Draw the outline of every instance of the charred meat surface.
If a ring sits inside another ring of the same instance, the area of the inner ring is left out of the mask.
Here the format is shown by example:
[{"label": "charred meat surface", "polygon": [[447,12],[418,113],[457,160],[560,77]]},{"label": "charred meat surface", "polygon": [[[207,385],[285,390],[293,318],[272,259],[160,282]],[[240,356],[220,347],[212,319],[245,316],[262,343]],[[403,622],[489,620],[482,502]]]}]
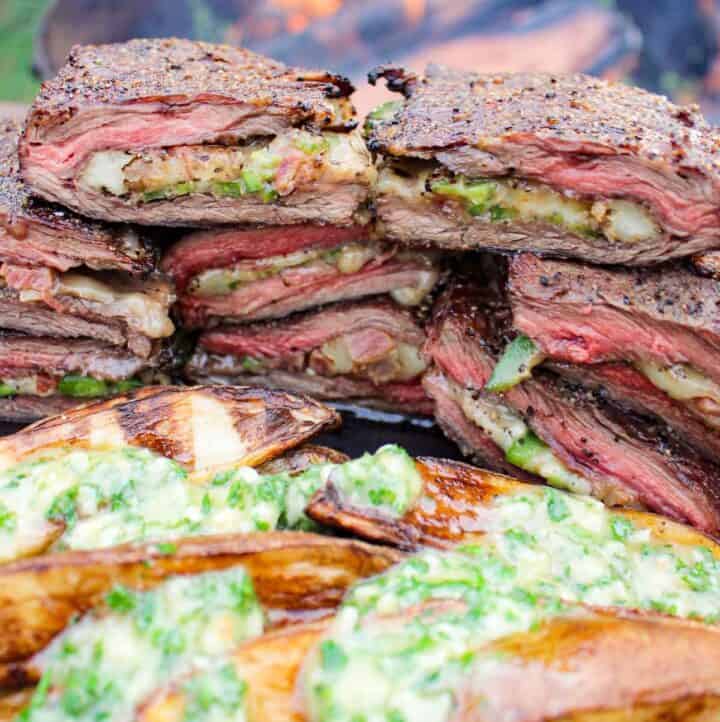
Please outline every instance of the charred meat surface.
[{"label": "charred meat surface", "polygon": [[646,508],[692,524],[710,533],[720,528],[720,470],[714,463],[700,459],[689,447],[678,441],[665,425],[618,411],[590,392],[567,383],[547,371],[536,371],[531,378],[499,394],[485,390],[509,330],[510,315],[506,299],[479,290],[473,282],[456,281],[445,295],[437,310],[426,350],[454,390],[453,398],[472,422],[486,432],[505,453],[505,459],[554,485],[593,494],[613,505]]},{"label": "charred meat surface", "polygon": [[367,301],[334,305],[276,322],[222,327],[201,334],[196,352],[186,368],[186,373],[191,379],[227,383],[241,383],[291,389],[329,400],[354,400],[393,409],[429,412],[429,404],[420,382],[427,365],[420,352],[425,339],[424,330],[409,312],[388,301]]},{"label": "charred meat surface", "polygon": [[36,194],[99,219],[162,225],[204,225],[212,223],[295,223],[311,220],[350,225],[365,202],[374,171],[361,136],[353,131],[356,116],[348,98],[353,89],[347,79],[326,72],[292,68],[242,49],[172,38],[129,41],[123,44],[75,47],[57,77],[46,83],[31,109],[20,151],[23,176]]},{"label": "charred meat surface", "polygon": [[420,304],[434,287],[440,275],[440,265],[434,254],[400,249],[369,239],[367,228],[360,226],[346,227],[302,225],[291,227],[267,227],[201,231],[189,235],[172,247],[163,261],[163,268],[175,279],[179,296],[179,310],[186,326],[198,328],[229,321],[242,322],[284,317],[294,312],[329,303],[389,293],[401,305],[412,306]]},{"label": "charred meat surface", "polygon": [[600,263],[651,264],[720,246],[720,219],[717,208],[720,197],[720,136],[695,109],[673,105],[666,98],[638,89],[585,76],[540,73],[474,74],[433,66],[422,77],[391,66],[377,69],[370,79],[385,78],[390,89],[404,94],[405,100],[387,104],[370,115],[366,127],[370,148],[383,156],[377,199],[378,215],[390,239],[458,249],[528,250]]},{"label": "charred meat surface", "polygon": [[717,318],[720,305],[720,284],[713,278],[701,277],[679,266],[670,266],[659,269],[616,270],[585,266],[576,263],[541,259],[524,253],[510,262],[509,287],[514,327],[529,337],[548,361],[587,367],[589,376],[604,376],[609,386],[628,390],[627,396],[667,419],[690,437],[698,437],[697,424],[705,427],[709,445],[716,444],[720,420],[720,367],[716,362],[720,348],[720,325]]}]

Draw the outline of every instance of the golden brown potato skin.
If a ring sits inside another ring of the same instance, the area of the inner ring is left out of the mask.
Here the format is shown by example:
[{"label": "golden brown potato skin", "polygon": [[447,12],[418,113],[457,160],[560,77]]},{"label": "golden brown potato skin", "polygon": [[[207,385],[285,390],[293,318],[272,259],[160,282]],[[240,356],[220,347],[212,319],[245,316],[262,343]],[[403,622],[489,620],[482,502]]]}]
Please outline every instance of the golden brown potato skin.
[{"label": "golden brown potato skin", "polygon": [[347,462],[351,458],[339,451],[326,447],[310,444],[305,444],[299,448],[290,450],[281,456],[270,460],[257,467],[258,474],[276,474],[285,472],[294,473],[300,472],[312,465],[331,463],[339,464]]},{"label": "golden brown potato skin", "polygon": [[191,538],[177,542],[174,554],[163,554],[154,544],[127,546],[87,552],[66,552],[27,559],[0,567],[0,689],[21,686],[28,681],[27,659],[46,645],[74,616],[99,603],[114,584],[120,584],[139,589],[152,587],[171,575],[201,573],[242,564],[251,576],[257,593],[273,624],[324,616],[337,606],[348,586],[358,579],[379,573],[402,558],[398,551],[357,541],[296,532],[263,533]]},{"label": "golden brown potato skin", "polygon": [[[366,539],[395,545],[401,548],[411,550],[426,546],[449,548],[459,543],[481,538],[490,519],[488,509],[494,498],[504,494],[517,493],[538,487],[463,463],[426,457],[416,459],[416,466],[424,481],[423,494],[434,503],[417,504],[407,511],[403,517],[396,519],[365,509],[349,507],[330,484],[314,496],[307,510],[308,515],[320,523],[339,528]],[[713,539],[690,527],[650,513],[615,509],[613,513],[630,518],[638,526],[650,529],[655,540],[693,546],[705,546],[720,560],[720,546]]]},{"label": "golden brown potato skin", "polygon": [[506,637],[484,648],[467,688],[460,694],[461,708],[452,722],[532,722],[550,720],[561,722],[703,722],[720,717],[720,628],[654,615],[586,611],[546,621],[538,630]]},{"label": "golden brown potato skin", "polygon": [[79,407],[63,414],[45,419],[0,440],[0,470],[9,467],[31,454],[54,447],[115,448],[129,445],[143,447],[176,460],[192,472],[214,469],[230,464],[259,465],[308,439],[324,428],[337,425],[340,421],[337,412],[309,398],[270,390],[240,387],[201,386],[197,387],[148,387],[127,395]]},{"label": "golden brown potato skin", "polygon": [[[231,657],[238,677],[248,683],[246,703],[248,719],[254,722],[304,722],[306,718],[301,713],[296,695],[296,683],[301,666],[307,655],[320,640],[326,629],[326,624],[321,622],[280,629],[244,643]],[[140,711],[136,722],[182,722],[184,710],[183,692],[172,686],[158,692]]]}]

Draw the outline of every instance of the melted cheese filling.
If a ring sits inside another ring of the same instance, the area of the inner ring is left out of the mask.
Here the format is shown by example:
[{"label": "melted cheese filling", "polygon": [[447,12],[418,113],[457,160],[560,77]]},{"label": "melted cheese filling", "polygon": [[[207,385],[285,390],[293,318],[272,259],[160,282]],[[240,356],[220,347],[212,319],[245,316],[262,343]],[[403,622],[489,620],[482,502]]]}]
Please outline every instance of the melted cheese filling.
[{"label": "melted cheese filling", "polygon": [[559,488],[580,493],[590,493],[592,487],[586,479],[568,469],[560,459],[555,456],[549,446],[541,442],[534,444],[534,453],[522,459],[512,457],[510,453],[516,443],[525,440],[532,432],[519,414],[494,398],[475,394],[469,390],[453,387],[454,398],[460,405],[466,417],[485,432],[508,456],[508,460],[527,471],[542,477],[550,484]]},{"label": "melted cheese filling", "polygon": [[459,203],[470,216],[497,223],[528,222],[541,222],[562,227],[580,236],[603,237],[610,241],[629,244],[643,242],[660,237],[661,231],[649,212],[641,205],[628,200],[616,199],[594,201],[575,198],[538,183],[507,178],[470,180],[433,180],[430,170],[407,177],[385,167],[380,171],[377,188],[379,194],[399,197],[410,203],[434,203],[444,200]]},{"label": "melted cheese filling", "polygon": [[378,576],[357,584],[347,595],[329,633],[305,670],[303,694],[312,722],[342,722],[397,719],[445,722],[456,717],[457,691],[472,669],[479,649],[488,641],[528,630],[549,616],[573,614],[566,607],[567,602],[653,610],[676,616],[702,619],[710,623],[720,622],[720,561],[709,548],[674,543],[655,537],[650,529],[634,524],[632,517],[614,513],[595,500],[550,489],[531,488],[494,498],[487,513],[487,533],[477,544],[450,551],[424,551]]},{"label": "melted cheese filling", "polygon": [[56,293],[102,304],[109,315],[126,319],[129,325],[150,338],[165,338],[171,336],[175,329],[167,311],[172,301],[170,297],[158,300],[146,293],[124,291],[116,289],[106,283],[79,273],[65,273],[60,275]]},{"label": "melted cheese filling", "polygon": [[[224,571],[172,578],[150,591],[138,592],[118,586],[106,596],[107,612],[93,611],[65,630],[36,659],[44,675],[25,713],[27,722],[96,722],[100,720],[114,722],[133,718],[135,712],[157,688],[183,676],[191,669],[202,671],[201,681],[223,682],[227,694],[232,693],[242,712],[244,705],[243,685],[240,679],[229,679],[217,662],[217,658],[230,653],[238,644],[263,633],[263,614],[254,592],[251,580],[242,568],[236,567]],[[243,713],[234,720],[244,719]]]},{"label": "melted cheese filling", "polygon": [[634,364],[634,365],[658,388],[665,392],[673,399],[679,401],[692,408],[702,416],[705,423],[711,428],[720,429],[720,385],[685,363],[668,366],[647,361]]},{"label": "melted cheese filling", "polygon": [[302,130],[292,130],[266,143],[257,142],[236,146],[205,145],[149,149],[141,153],[102,151],[92,154],[80,175],[79,185],[84,188],[117,196],[129,196],[140,202],[168,199],[193,193],[237,197],[256,194],[265,201],[271,201],[318,182],[325,183],[368,183],[376,176],[369,154],[359,133],[312,133]]}]

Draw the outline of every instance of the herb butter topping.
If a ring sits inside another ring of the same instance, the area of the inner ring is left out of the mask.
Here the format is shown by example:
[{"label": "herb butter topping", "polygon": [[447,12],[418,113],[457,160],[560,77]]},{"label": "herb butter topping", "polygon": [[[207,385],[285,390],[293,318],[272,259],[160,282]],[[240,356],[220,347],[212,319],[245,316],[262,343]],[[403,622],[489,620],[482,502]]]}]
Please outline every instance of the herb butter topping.
[{"label": "herb butter topping", "polygon": [[[224,571],[171,579],[152,590],[139,592],[117,586],[106,597],[106,609],[92,611],[56,638],[37,660],[43,674],[30,703],[20,715],[17,722],[59,722],[64,719],[82,722],[132,720],[136,709],[154,690],[192,669],[198,672],[187,686],[186,720],[219,720],[216,709],[232,701],[237,722],[244,720],[244,683],[216,662],[245,640],[260,635],[263,630],[263,615],[249,578],[241,567]],[[204,688],[224,695],[217,702],[204,696]]]},{"label": "herb butter topping", "polygon": [[442,722],[451,718],[456,702],[455,693],[484,643],[508,634],[526,631],[551,615],[572,613],[566,604],[577,602],[595,605],[644,609],[716,623],[720,620],[720,562],[709,547],[666,543],[627,516],[612,512],[595,500],[550,489],[530,489],[500,496],[492,502],[489,531],[479,543],[449,551],[427,551],[405,561],[381,575],[358,584],[348,594],[330,632],[309,667],[305,680],[305,699],[314,722],[397,722],[415,720]]}]

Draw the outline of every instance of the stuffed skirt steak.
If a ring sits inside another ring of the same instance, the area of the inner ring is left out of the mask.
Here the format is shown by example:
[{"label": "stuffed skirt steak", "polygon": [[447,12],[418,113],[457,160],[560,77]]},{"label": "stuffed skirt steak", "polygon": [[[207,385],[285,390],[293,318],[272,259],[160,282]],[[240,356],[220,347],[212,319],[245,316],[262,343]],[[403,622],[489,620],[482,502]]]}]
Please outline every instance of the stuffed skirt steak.
[{"label": "stuffed skirt steak", "polygon": [[681,107],[643,90],[582,75],[529,73],[480,75],[431,66],[423,77],[398,68],[384,67],[371,74],[371,81],[384,76],[390,89],[403,93],[405,100],[385,104],[371,114],[366,125],[370,148],[382,157],[376,204],[381,225],[390,239],[454,249],[525,250],[601,263],[645,265],[720,247],[720,134],[693,108]]},{"label": "stuffed skirt steak", "polygon": [[353,89],[347,79],[324,72],[292,68],[242,49],[178,39],[140,40],[114,45],[75,47],[57,77],[44,85],[29,114],[20,151],[24,178],[37,195],[98,219],[161,225],[204,225],[214,223],[293,223],[312,220],[344,225],[352,223],[365,202],[374,171],[360,134],[351,132],[356,123],[348,97]]},{"label": "stuffed skirt steak", "polygon": [[196,352],[186,368],[187,377],[196,382],[245,384],[287,389],[328,400],[357,402],[379,408],[430,414],[432,407],[422,387],[421,378],[428,365],[421,352],[425,337],[423,328],[410,312],[385,299],[335,304],[273,322],[221,327],[201,333]]},{"label": "stuffed skirt steak", "polygon": [[89,221],[61,207],[35,199],[19,176],[17,146],[20,129],[13,121],[2,121],[0,131],[0,417],[24,420],[63,410],[80,397],[101,396],[139,384],[151,377],[161,361],[165,340],[175,331],[168,312],[175,298],[171,281],[156,270],[157,254],[150,243],[130,227]]}]

